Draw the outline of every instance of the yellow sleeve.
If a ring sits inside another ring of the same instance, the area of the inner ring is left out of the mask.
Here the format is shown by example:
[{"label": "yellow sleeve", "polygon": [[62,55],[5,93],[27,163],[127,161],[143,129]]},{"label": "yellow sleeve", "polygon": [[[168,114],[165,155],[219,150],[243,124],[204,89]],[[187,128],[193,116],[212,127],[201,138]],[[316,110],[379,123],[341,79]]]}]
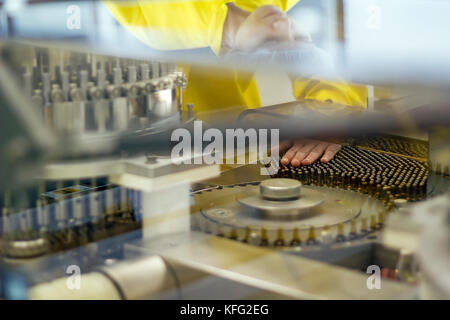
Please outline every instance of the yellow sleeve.
[{"label": "yellow sleeve", "polygon": [[286,11],[290,10],[295,4],[299,2],[299,0],[236,0],[231,2],[233,2],[233,3],[242,9],[248,11],[252,11],[259,7],[266,5],[274,5],[280,8],[281,10]]},{"label": "yellow sleeve", "polygon": [[344,82],[338,82],[313,79],[297,79],[293,81],[293,91],[294,95],[297,99],[314,100],[322,102],[330,102],[354,107],[367,108],[367,88],[362,85],[351,85]]},{"label": "yellow sleeve", "polygon": [[198,48],[210,46],[217,55],[220,50],[222,39],[223,26],[227,15],[227,11],[226,0],[199,0],[187,1],[183,0],[171,1],[158,0],[146,1],[120,1],[103,0],[103,2],[118,21],[122,25],[141,41],[156,49],[163,50],[174,50]]},{"label": "yellow sleeve", "polygon": [[226,3],[233,2],[241,8],[250,12],[263,5],[275,5],[286,12],[300,0],[238,0],[234,1],[220,0],[177,0],[173,1],[161,0],[145,0],[123,1],[103,0],[103,2],[118,21],[122,25],[141,41],[156,49],[163,50],[174,50],[210,47],[218,55],[221,47],[223,28],[228,10]]}]

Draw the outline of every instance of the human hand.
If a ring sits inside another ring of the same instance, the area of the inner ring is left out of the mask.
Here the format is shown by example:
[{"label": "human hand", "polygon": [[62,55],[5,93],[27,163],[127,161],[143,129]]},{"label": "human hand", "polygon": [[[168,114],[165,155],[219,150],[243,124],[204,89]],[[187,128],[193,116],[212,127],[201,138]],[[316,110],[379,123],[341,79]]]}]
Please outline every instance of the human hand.
[{"label": "human hand", "polygon": [[303,43],[311,43],[311,36],[305,31],[300,29],[292,18],[275,5],[264,5],[256,9],[247,16],[240,24],[235,33],[233,43],[232,49],[237,51],[250,52],[263,48],[273,50],[284,48],[290,48],[295,47]]},{"label": "human hand", "polygon": [[326,163],[333,159],[336,153],[340,150],[341,146],[337,144],[322,141],[307,139],[298,139],[294,140],[281,141],[279,148],[280,152],[286,152],[281,159],[281,163],[284,165],[290,164],[295,167],[302,165],[310,165],[318,159],[323,163]]}]

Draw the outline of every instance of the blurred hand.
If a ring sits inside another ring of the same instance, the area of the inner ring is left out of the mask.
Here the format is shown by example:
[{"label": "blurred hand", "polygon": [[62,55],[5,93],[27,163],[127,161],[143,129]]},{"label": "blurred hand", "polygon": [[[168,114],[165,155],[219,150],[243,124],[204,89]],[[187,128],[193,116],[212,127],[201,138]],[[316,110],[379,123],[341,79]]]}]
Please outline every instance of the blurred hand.
[{"label": "blurred hand", "polygon": [[[233,41],[231,41],[233,50],[248,52],[252,52],[261,48],[276,49],[287,46],[288,47],[297,46],[305,42],[310,43],[311,39],[310,35],[298,27],[293,19],[291,19],[288,15],[275,5],[265,5],[259,7],[247,15],[245,19],[241,21],[234,35]],[[229,15],[241,11],[234,5],[229,5]],[[223,32],[227,33],[226,27]]]},{"label": "blurred hand", "polygon": [[295,140],[281,141],[279,148],[281,155],[285,150],[286,152],[281,159],[281,163],[284,165],[290,164],[295,167],[302,165],[310,165],[318,159],[323,163],[326,163],[333,159],[336,153],[340,150],[341,146],[337,144],[322,141],[307,139],[299,139]]}]

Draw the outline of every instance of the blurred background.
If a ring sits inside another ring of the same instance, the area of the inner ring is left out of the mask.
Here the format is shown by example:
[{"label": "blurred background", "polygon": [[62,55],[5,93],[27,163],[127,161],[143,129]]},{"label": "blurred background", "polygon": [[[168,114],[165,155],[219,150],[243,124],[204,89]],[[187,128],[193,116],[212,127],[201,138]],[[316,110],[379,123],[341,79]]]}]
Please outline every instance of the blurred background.
[{"label": "blurred background", "polygon": [[[222,0],[108,1],[87,1],[0,0],[0,283],[0,298],[65,299],[140,299],[144,298],[237,299],[274,298],[317,299],[446,299],[450,298],[449,262],[450,68],[450,1],[428,0],[369,0],[233,1],[238,11],[273,3],[284,20],[288,17],[312,38],[291,49],[269,38],[273,50],[227,50],[221,37],[233,5]],[[267,155],[268,140],[253,149],[244,135],[243,150],[233,144],[233,155],[200,148],[186,154],[182,166],[172,160],[173,132],[187,132],[188,137],[204,136],[199,123],[221,135],[229,129],[277,130],[272,139],[296,146],[333,146],[337,155],[326,163],[317,157],[309,164],[280,163],[278,157],[287,153]],[[73,266],[83,269],[84,289],[75,292],[65,285]],[[366,286],[368,267],[379,266],[384,290],[371,290]],[[248,163],[253,151],[276,164],[277,172],[268,172],[268,164]],[[204,156],[218,156],[219,163],[204,163]],[[232,162],[242,153],[247,163]],[[148,4],[145,16],[139,9]],[[166,22],[157,28],[151,23]]]}]

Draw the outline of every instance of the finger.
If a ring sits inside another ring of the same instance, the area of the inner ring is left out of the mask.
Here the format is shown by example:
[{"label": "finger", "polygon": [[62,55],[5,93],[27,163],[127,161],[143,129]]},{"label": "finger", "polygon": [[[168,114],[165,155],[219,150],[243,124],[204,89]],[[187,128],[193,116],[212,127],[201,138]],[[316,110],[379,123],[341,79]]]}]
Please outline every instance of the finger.
[{"label": "finger", "polygon": [[279,156],[292,146],[293,142],[292,140],[285,140],[281,142],[275,147],[272,147],[269,152],[272,157],[275,153]]},{"label": "finger", "polygon": [[287,165],[290,163],[297,152],[297,151],[301,146],[302,145],[298,143],[294,143],[294,144],[285,154],[281,160],[281,162],[283,165]]},{"label": "finger", "polygon": [[329,144],[324,154],[321,159],[321,162],[324,163],[331,161],[336,154],[341,148],[341,145],[335,144]]},{"label": "finger", "polygon": [[271,27],[276,28],[278,27],[277,24],[282,23],[288,25],[290,25],[290,22],[287,16],[284,12],[280,10],[277,14],[271,14],[266,17],[263,17],[262,21],[268,26],[273,26]]},{"label": "finger", "polygon": [[317,144],[317,142],[312,142],[312,141],[307,143],[298,149],[294,157],[291,161],[291,164],[294,166],[299,166],[302,162],[309,154],[311,151]]},{"label": "finger", "polygon": [[320,143],[313,148],[307,156],[302,162],[303,165],[309,165],[316,161],[319,157],[321,157],[326,149],[328,144],[323,142],[321,143]]}]

